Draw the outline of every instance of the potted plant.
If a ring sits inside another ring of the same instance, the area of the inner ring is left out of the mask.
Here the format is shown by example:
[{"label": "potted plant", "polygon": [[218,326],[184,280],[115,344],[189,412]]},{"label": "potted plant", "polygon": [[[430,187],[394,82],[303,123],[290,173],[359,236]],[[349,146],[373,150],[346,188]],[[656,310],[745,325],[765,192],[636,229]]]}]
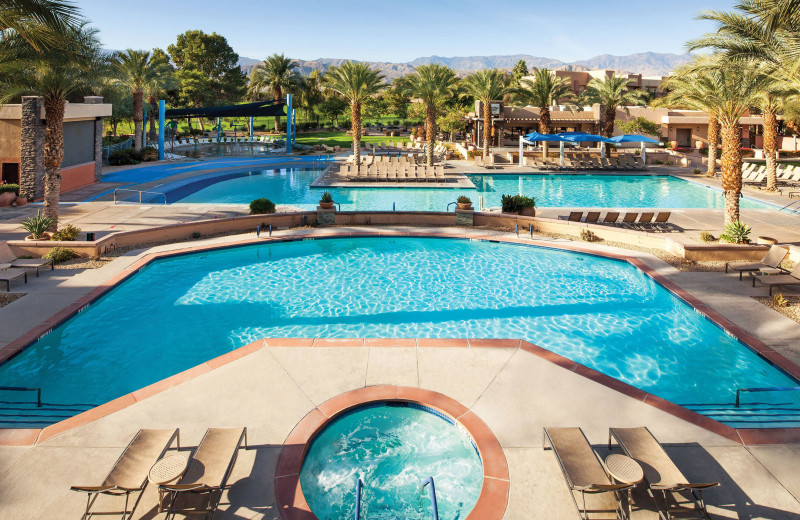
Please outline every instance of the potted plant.
[{"label": "potted plant", "polygon": [[10,184],[0,181],[0,207],[6,207],[10,206],[16,200],[18,196],[19,186],[16,184]]},{"label": "potted plant", "polygon": [[35,241],[50,240],[50,234],[46,232],[52,225],[54,223],[54,219],[43,214],[40,209],[37,214],[26,219],[21,223],[21,227],[30,233],[30,235],[26,236],[24,240],[31,240]]},{"label": "potted plant", "polygon": [[514,213],[525,216],[535,216],[535,198],[521,195],[502,195],[501,199],[502,213]]},{"label": "potted plant", "polygon": [[319,202],[320,207],[324,209],[329,209],[333,207],[334,203],[333,198],[331,193],[327,191],[323,192],[323,193]]},{"label": "potted plant", "polygon": [[457,201],[457,205],[459,209],[464,210],[468,210],[472,209],[472,203],[470,198],[466,196],[462,195],[458,197]]}]

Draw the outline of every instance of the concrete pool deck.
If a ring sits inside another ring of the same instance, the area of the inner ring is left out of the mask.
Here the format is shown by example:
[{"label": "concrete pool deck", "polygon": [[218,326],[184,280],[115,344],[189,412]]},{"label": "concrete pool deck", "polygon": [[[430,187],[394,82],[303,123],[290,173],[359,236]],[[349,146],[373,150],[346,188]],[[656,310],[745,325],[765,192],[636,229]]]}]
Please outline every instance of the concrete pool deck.
[{"label": "concrete pool deck", "polygon": [[[386,340],[351,349],[331,340],[309,348],[289,340],[270,340],[245,356],[208,371],[80,427],[52,437],[33,447],[0,447],[0,503],[10,518],[44,518],[56,510],[64,518],[80,517],[85,498],[68,490],[70,484],[93,484],[92,475],[101,477],[138,428],[181,427],[183,445],[196,445],[206,427],[247,426],[253,449],[240,454],[224,510],[218,518],[278,518],[273,483],[278,454],[288,435],[300,419],[323,402],[342,393],[378,384],[418,387],[450,396],[482,418],[497,436],[509,465],[510,491],[506,519],[521,520],[531,518],[574,518],[574,510],[553,454],[542,450],[542,426],[581,426],[595,445],[606,443],[608,426],[649,426],[661,441],[680,444],[669,449],[689,479],[723,481],[723,487],[707,493],[711,513],[727,518],[796,518],[800,511],[800,480],[795,469],[800,462],[800,446],[743,446],[535,356],[516,346],[488,348],[461,340],[457,349],[448,340]],[[800,325],[767,308],[753,303],[747,295],[763,293],[729,273],[682,273],[650,255],[621,251],[636,258],[795,362],[800,362]],[[34,281],[29,294],[0,310],[3,326],[1,342],[18,330],[25,332],[31,320],[41,319],[78,300],[140,259],[143,252],[132,252],[100,269],[79,273],[49,272]],[[332,228],[277,231],[275,235],[322,236],[328,234],[376,232],[391,233],[415,232],[507,237],[514,234],[457,228]],[[162,246],[150,251],[165,251],[252,238],[253,234]],[[657,518],[645,493],[638,492],[634,503],[645,508],[634,512],[634,519]],[[156,495],[150,488],[135,517],[152,519]],[[604,246],[592,245],[600,250],[618,251]]]}]

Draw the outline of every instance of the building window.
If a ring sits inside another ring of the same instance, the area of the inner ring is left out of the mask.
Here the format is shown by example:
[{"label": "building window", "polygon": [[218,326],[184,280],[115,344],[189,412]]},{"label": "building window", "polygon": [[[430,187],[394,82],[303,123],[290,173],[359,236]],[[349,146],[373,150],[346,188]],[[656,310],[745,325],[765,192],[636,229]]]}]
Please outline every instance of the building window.
[{"label": "building window", "polygon": [[6,163],[2,163],[2,167],[0,169],[1,178],[4,183],[11,184],[19,184],[19,163],[13,163],[10,162]]}]

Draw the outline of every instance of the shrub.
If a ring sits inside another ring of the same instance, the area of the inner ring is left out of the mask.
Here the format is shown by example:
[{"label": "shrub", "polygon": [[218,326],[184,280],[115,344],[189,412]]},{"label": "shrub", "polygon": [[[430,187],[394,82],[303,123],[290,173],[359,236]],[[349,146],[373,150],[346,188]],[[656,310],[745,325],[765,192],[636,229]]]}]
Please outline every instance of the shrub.
[{"label": "shrub", "polygon": [[693,171],[694,174],[697,175],[701,174],[702,172],[703,171],[699,168],[694,168]]},{"label": "shrub", "polygon": [[788,305],[788,300],[784,297],[782,293],[778,293],[773,296],[773,302],[776,306],[781,307],[787,307]]},{"label": "shrub", "polygon": [[202,233],[196,231],[192,233],[191,238],[194,239],[198,239],[202,237]]},{"label": "shrub", "polygon": [[132,148],[128,149],[111,152],[108,159],[111,166],[138,164],[142,161],[143,155],[141,151],[140,152]]},{"label": "shrub", "polygon": [[727,224],[724,231],[719,237],[721,241],[736,244],[749,244],[750,242],[749,235],[751,231],[750,227],[739,221]]},{"label": "shrub", "polygon": [[54,232],[51,237],[51,240],[58,241],[74,241],[82,231],[78,228],[70,224],[69,224]]},{"label": "shrub", "polygon": [[716,238],[709,232],[704,230],[700,232],[700,240],[703,242],[707,243],[716,241]]},{"label": "shrub", "polygon": [[580,240],[588,242],[595,242],[600,240],[600,237],[588,229],[582,229],[580,232]]},{"label": "shrub", "polygon": [[472,202],[470,198],[466,196],[462,195],[457,198],[457,203],[462,204],[471,204]]},{"label": "shrub", "polygon": [[333,202],[333,199],[332,194],[328,191],[324,191],[320,199],[320,202],[327,203]]},{"label": "shrub", "polygon": [[674,162],[670,160],[666,160],[664,163],[665,165],[670,166],[674,165]]},{"label": "shrub", "polygon": [[142,160],[145,162],[153,161],[157,161],[159,154],[157,148],[147,147],[142,152]]},{"label": "shrub", "polygon": [[275,205],[272,201],[267,198],[261,198],[253,200],[250,204],[250,214],[266,214],[275,212]]},{"label": "shrub", "polygon": [[21,227],[30,233],[35,240],[43,237],[47,230],[54,223],[54,219],[43,214],[40,209],[37,214],[26,219],[21,223]]},{"label": "shrub", "polygon": [[15,193],[15,195],[19,195],[19,185],[17,184],[4,183],[0,183],[0,193],[11,192]]},{"label": "shrub", "polygon": [[517,213],[523,209],[535,207],[535,198],[521,195],[504,195],[501,196],[502,213]]},{"label": "shrub", "polygon": [[43,258],[53,260],[53,263],[56,264],[79,257],[72,249],[61,247],[56,247],[43,256]]}]

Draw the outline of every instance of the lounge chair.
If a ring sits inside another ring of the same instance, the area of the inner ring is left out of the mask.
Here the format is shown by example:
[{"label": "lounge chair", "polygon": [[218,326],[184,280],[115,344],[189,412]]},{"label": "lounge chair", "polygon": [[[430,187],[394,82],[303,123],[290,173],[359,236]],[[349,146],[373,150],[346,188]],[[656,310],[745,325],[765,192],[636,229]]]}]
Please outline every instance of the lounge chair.
[{"label": "lounge chair", "polygon": [[27,269],[35,269],[37,278],[39,273],[39,268],[49,266],[53,270],[53,261],[50,259],[18,259],[6,242],[0,242],[0,263],[5,264],[10,264],[10,268]]},{"label": "lounge chair", "polygon": [[617,221],[619,217],[619,212],[608,212],[605,216],[602,223],[605,224],[616,224]]},{"label": "lounge chair", "polygon": [[621,225],[624,227],[632,227],[634,224],[639,214],[637,213],[631,213],[629,212],[624,215]]},{"label": "lounge chair", "polygon": [[756,281],[764,285],[769,287],[769,295],[772,296],[773,287],[777,287],[800,286],[800,263],[798,263],[796,267],[788,274],[769,274],[763,270],[758,271],[764,274],[759,274],[755,272],[751,273],[753,280],[752,284],[754,288]]},{"label": "lounge chair", "polygon": [[[626,516],[620,496],[621,491],[631,489],[633,485],[614,483],[607,474],[603,465],[580,428],[544,428],[544,449],[548,449],[547,444],[552,448],[563,474],[579,516],[583,520],[588,520],[604,513],[607,519],[610,512],[616,518],[625,520]],[[580,504],[576,497],[576,493],[580,493]]]},{"label": "lounge chair", "polygon": [[568,216],[559,216],[559,219],[563,220],[567,220],[573,222],[579,222],[582,220],[583,212],[570,212]]},{"label": "lounge chair", "polygon": [[[238,450],[242,448],[247,449],[247,428],[209,428],[188,463],[187,468],[177,484],[163,484],[159,486],[160,512],[167,512],[167,518],[176,514],[202,514],[209,515],[213,518],[237,458]],[[202,498],[201,505],[196,504],[198,498]]]},{"label": "lounge chair", "polygon": [[585,222],[588,223],[597,223],[599,219],[600,215],[600,212],[588,212],[587,215]]},{"label": "lounge chair", "polygon": [[[740,276],[741,282],[744,272],[750,272],[759,271],[762,269],[770,269],[787,272],[779,267],[788,254],[788,250],[782,247],[776,245],[772,245],[769,250],[760,262],[755,263],[741,264],[725,263],[725,272],[727,273],[729,268],[734,271],[738,271]],[[771,274],[780,274],[774,272]]]},{"label": "lounge chair", "polygon": [[[96,514],[107,515],[112,514],[121,515],[122,520],[131,519],[148,481],[148,475],[151,467],[163,457],[174,441],[180,450],[179,430],[156,430],[140,429],[122,453],[100,485],[94,486],[72,486],[70,490],[87,493],[87,506],[82,519],[87,519]],[[92,507],[100,494],[115,496],[125,496],[125,504],[123,511],[92,511]],[[133,493],[137,494],[136,500],[129,509],[130,500]]]},{"label": "lounge chair", "polygon": [[653,222],[653,227],[659,230],[664,230],[669,229],[671,225],[668,222],[672,212],[658,212]]},{"label": "lounge chair", "polygon": [[639,229],[645,229],[651,225],[651,222],[655,214],[651,212],[643,212],[640,216],[638,222],[633,226]]},{"label": "lounge chair", "polygon": [[24,277],[24,280],[27,285],[27,271],[20,269],[9,269],[10,264],[0,264],[0,281],[4,281],[6,284],[6,291],[9,292],[10,290],[10,285],[11,281]]},{"label": "lounge chair", "polygon": [[[664,520],[671,520],[673,509],[682,516],[693,510],[704,518],[709,519],[702,493],[704,490],[719,486],[719,482],[697,483],[691,483],[677,467],[661,445],[646,427],[634,428],[610,428],[609,433],[609,448],[611,447],[612,439],[616,440],[627,456],[637,461],[644,471],[644,480],[648,492],[658,507],[660,516]],[[681,492],[689,492],[690,498],[688,504],[693,505],[692,509],[685,507],[687,503],[679,503],[677,499]],[[656,499],[655,492],[660,492],[662,503]],[[670,498],[675,502],[671,504]]]}]

